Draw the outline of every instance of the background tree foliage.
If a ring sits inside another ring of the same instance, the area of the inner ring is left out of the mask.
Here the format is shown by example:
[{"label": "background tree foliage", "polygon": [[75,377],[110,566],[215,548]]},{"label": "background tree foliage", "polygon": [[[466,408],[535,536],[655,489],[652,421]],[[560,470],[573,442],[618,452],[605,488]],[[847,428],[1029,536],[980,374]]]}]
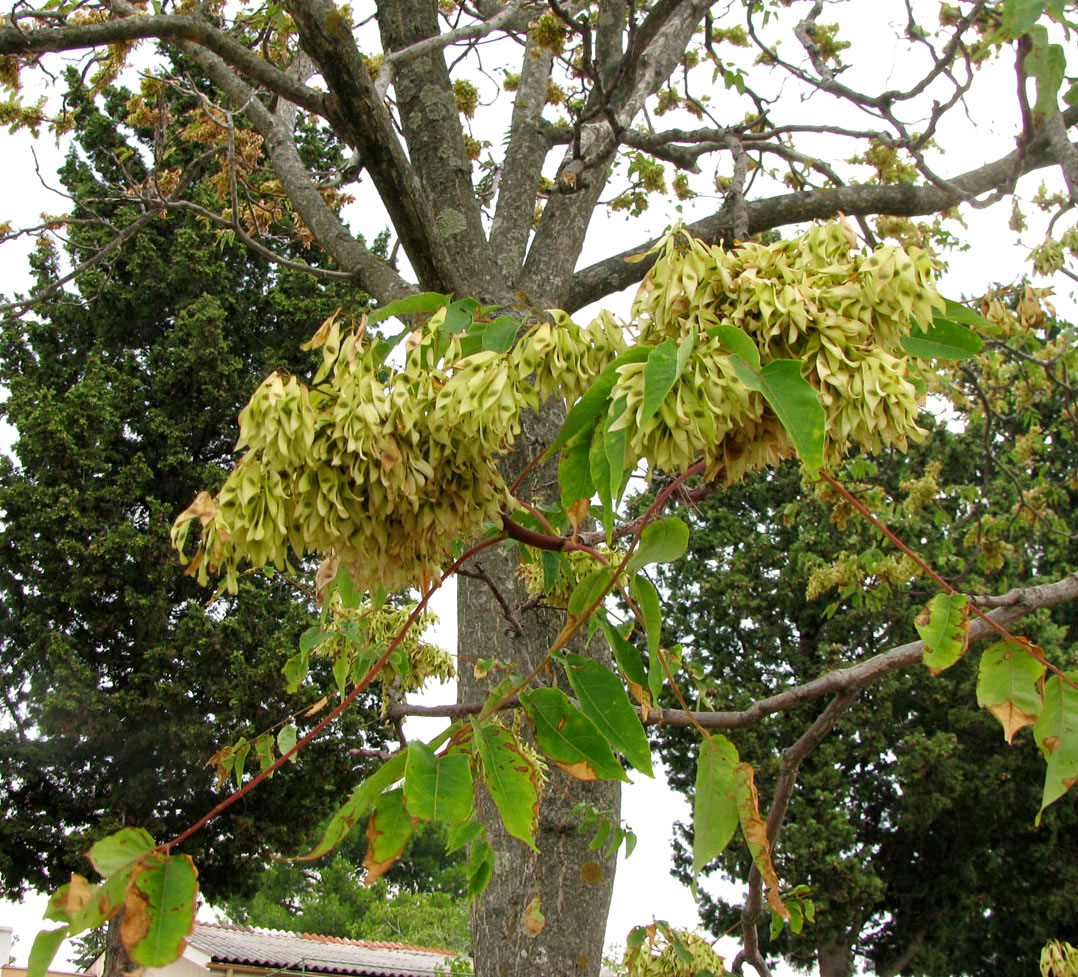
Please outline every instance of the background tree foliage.
[{"label": "background tree foliage", "polygon": [[[218,483],[230,464],[235,416],[253,384],[270,369],[305,364],[297,347],[316,318],[365,298],[353,289],[312,284],[306,275],[276,268],[246,249],[222,242],[194,215],[175,213],[145,227],[106,263],[79,279],[79,292],[55,291],[26,319],[5,318],[0,343],[0,383],[9,391],[2,413],[18,434],[13,457],[0,461],[0,664],[7,719],[0,727],[0,879],[6,896],[57,885],[82,866],[89,842],[124,825],[145,827],[161,837],[180,830],[223,796],[206,761],[227,741],[258,735],[304,704],[283,696],[281,668],[310,619],[309,605],[284,579],[246,578],[238,593],[207,607],[207,594],[184,575],[168,543],[168,527],[198,482]],[[349,748],[381,742],[357,714],[317,747],[318,765],[290,767],[261,793],[232,809],[197,840],[202,884],[211,897],[250,891],[261,878],[263,853],[295,839],[297,823],[320,818],[325,797],[357,776]],[[72,73],[66,102],[75,126],[75,144],[59,176],[72,199],[67,252],[75,263],[102,246],[131,215],[122,191],[128,179],[146,177],[144,157],[155,136],[154,129],[122,130],[129,92],[110,88],[97,102]],[[33,257],[36,288],[47,288],[59,277],[63,258],[44,241]],[[309,146],[328,166],[339,157],[331,143]],[[180,114],[185,101],[176,97],[168,108]]]},{"label": "background tree foliage", "polygon": [[445,857],[445,826],[430,824],[412,838],[401,861],[373,887],[364,886],[360,867],[366,854],[367,838],[357,832],[349,836],[330,857],[314,866],[276,862],[264,874],[255,893],[248,898],[226,900],[220,907],[233,922],[296,932],[307,932],[353,939],[409,943],[466,953],[470,950],[469,923],[466,893],[466,867],[462,856]]},{"label": "background tree foliage", "polygon": [[[1026,974],[1034,971],[1044,942],[1076,933],[1073,907],[1078,897],[1078,811],[1072,803],[1050,807],[1039,829],[1031,819],[1040,802],[1039,763],[1028,729],[1008,749],[993,716],[967,707],[976,700],[977,662],[969,659],[929,681],[916,672],[895,674],[865,689],[834,732],[803,764],[778,854],[782,878],[810,885],[817,918],[799,934],[760,932],[766,951],[803,967],[817,959],[824,977],[851,974],[855,958],[867,958],[877,975]],[[829,490],[805,498],[798,468],[788,463],[702,501],[694,513],[688,560],[656,571],[668,595],[670,639],[685,643],[685,663],[704,709],[738,709],[834,668],[916,638],[912,621],[930,593],[916,568]],[[853,459],[846,467],[846,484],[894,527],[938,571],[968,593],[993,594],[1070,574],[1078,565],[1076,433],[1073,326],[1044,316],[1030,292],[1001,297],[1014,309],[1024,297],[1021,318],[992,298],[1000,328],[978,360],[962,366],[939,391],[929,437],[905,455]],[[785,747],[796,740],[812,717],[811,707],[786,711],[736,734],[743,755],[756,765],[762,791],[772,790]],[[1078,627],[1073,606],[1039,613],[1024,629],[1052,661],[1073,668]],[[673,786],[691,798],[696,777],[694,740],[682,730],[661,727],[656,736]],[[742,907],[703,896],[702,915],[715,936],[738,924]],[[745,853],[729,848],[715,868],[725,877],[743,881],[751,866]],[[678,875],[690,879],[691,827],[676,842]]]},{"label": "background tree foliage", "polygon": [[[283,232],[314,242],[380,304],[428,291],[471,297],[530,324],[552,306],[574,311],[641,281],[656,259],[633,260],[656,244],[658,226],[681,206],[695,237],[724,246],[758,235],[780,236],[797,223],[848,214],[869,247],[889,237],[911,246],[952,242],[951,209],[1010,196],[1023,175],[1050,167],[1061,178],[1034,201],[1057,216],[1036,256],[1038,270],[1065,269],[1078,249],[1070,208],[1078,195],[1078,156],[1071,135],[1078,119],[1062,36],[1076,8],[1064,0],[977,0],[950,5],[862,2],[837,7],[839,23],[822,23],[825,4],[781,0],[558,3],[408,0],[339,8],[328,0],[142,7],[120,0],[50,3],[18,7],[0,27],[0,78],[13,94],[1,117],[11,124],[65,130],[72,117],[22,101],[18,78],[58,52],[84,52],[91,85],[107,82],[140,39],[159,39],[204,69],[219,93],[169,139],[167,125],[154,145],[150,179],[135,173],[124,192],[131,209],[115,240],[165,211],[191,211],[262,255],[284,251]],[[617,784],[585,786],[554,773],[535,838],[541,858],[500,830],[493,804],[480,800],[497,858],[477,859],[493,878],[472,920],[478,973],[511,973],[525,959],[559,973],[597,973],[613,866],[571,828],[574,802],[586,799],[617,819]],[[489,551],[459,589],[459,649],[465,658],[490,656],[525,674],[544,661],[562,626],[560,617],[529,601],[514,552]],[[999,154],[956,169],[945,151],[970,136],[954,123],[970,110],[993,59],[1014,67],[1013,104],[992,99],[989,118],[1015,138]],[[339,195],[358,179],[374,188],[389,219],[402,262],[388,261],[352,233],[341,216]],[[525,416],[515,452],[501,472],[509,485],[559,429],[560,405],[552,402],[536,418]],[[632,219],[616,252],[580,268],[592,214],[607,203]],[[164,66],[147,78],[130,110],[132,126],[160,127],[165,89],[188,82]],[[858,18],[895,35],[897,75],[874,43],[851,46],[844,32]],[[503,673],[463,668],[458,686],[462,706],[482,703]],[[312,129],[331,132],[353,154],[328,165],[303,153]],[[518,491],[528,501],[556,505],[555,473],[534,470]],[[746,960],[767,973],[755,943],[757,909],[747,904],[743,925]],[[531,898],[543,890],[546,927],[538,934]],[[763,662],[777,676],[793,666]],[[652,217],[665,191],[666,214]],[[595,658],[610,660],[598,641]]]}]

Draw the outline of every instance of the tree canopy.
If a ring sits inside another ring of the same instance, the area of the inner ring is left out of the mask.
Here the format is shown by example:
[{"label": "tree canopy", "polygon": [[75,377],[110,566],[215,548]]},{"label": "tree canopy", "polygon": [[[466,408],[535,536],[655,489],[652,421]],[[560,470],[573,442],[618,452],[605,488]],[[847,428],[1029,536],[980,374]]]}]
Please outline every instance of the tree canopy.
[{"label": "tree canopy", "polygon": [[[1032,973],[1045,941],[1073,934],[1078,882],[1073,855],[1075,805],[1051,807],[1037,830],[1029,816],[1041,803],[1035,751],[1001,748],[999,725],[989,713],[965,708],[977,698],[977,669],[965,662],[928,683],[902,673],[865,689],[830,738],[805,759],[777,856],[781,876],[810,884],[816,919],[797,935],[761,924],[764,949],[802,965],[818,959],[823,973],[849,973],[855,957],[867,958],[877,974]],[[800,473],[789,463],[699,502],[686,561],[657,569],[659,585],[670,597],[665,623],[670,639],[684,643],[684,662],[709,707],[745,707],[798,681],[915,637],[914,619],[927,594],[915,563],[886,549],[874,529],[828,496],[803,498]],[[1075,572],[1072,346],[1056,344],[1072,330],[1027,302],[1024,326],[1012,310],[1022,292],[994,305],[1009,342],[990,336],[984,353],[945,385],[947,423],[932,422],[930,436],[907,455],[850,461],[848,486],[912,540],[930,564],[973,593],[997,593]],[[796,741],[808,718],[795,708],[737,736],[743,754],[756,765],[761,790],[770,790],[780,772],[782,745]],[[1060,607],[1027,626],[1050,659],[1074,667],[1074,608]],[[691,797],[696,777],[694,744],[683,730],[661,728],[656,734],[674,786]],[[704,916],[716,936],[738,921],[740,906],[705,902]],[[1051,895],[1039,898],[1025,869],[1032,864],[1051,865]],[[729,849],[721,862],[724,875],[743,881],[750,868],[741,852]],[[680,875],[691,876],[691,832],[679,846]]]},{"label": "tree canopy", "polygon": [[[109,263],[80,277],[78,294],[55,290],[26,320],[5,319],[0,350],[0,381],[9,393],[2,412],[19,436],[0,473],[0,618],[0,654],[7,719],[1,731],[0,766],[3,775],[0,874],[5,895],[58,886],[80,867],[89,844],[124,825],[144,827],[159,835],[178,831],[223,796],[208,760],[227,742],[277,726],[301,704],[283,695],[280,671],[310,619],[310,605],[282,580],[249,578],[223,605],[206,607],[206,594],[185,577],[169,548],[167,527],[188,499],[191,481],[215,483],[227,470],[233,438],[229,428],[251,385],[269,369],[304,364],[298,346],[311,320],[363,295],[342,286],[312,286],[305,275],[274,266],[245,248],[224,245],[191,214],[175,213],[142,229]],[[295,836],[296,805],[354,777],[358,762],[347,748],[382,743],[379,730],[364,731],[357,715],[318,748],[320,772],[290,768],[261,796],[224,816],[198,844],[202,883],[211,896],[250,891],[265,853]],[[67,252],[73,262],[107,242],[129,206],[117,196],[117,182],[138,171],[138,153],[153,132],[122,133],[129,91],[109,89],[98,104],[72,75],[67,107],[74,119],[76,141],[60,175],[73,203]],[[33,259],[37,288],[46,289],[60,278],[63,255],[43,241]],[[313,721],[299,716],[292,723],[299,730]]]},{"label": "tree canopy", "polygon": [[[407,742],[340,807],[312,855],[325,853],[361,819],[368,821],[367,877],[377,879],[401,853],[416,819],[450,822],[449,848],[468,848],[477,972],[506,973],[526,962],[561,973],[595,973],[620,827],[617,787],[625,762],[644,775],[652,769],[645,731],[677,657],[662,643],[660,598],[644,568],[682,555],[691,532],[663,509],[685,493],[715,491],[796,451],[811,478],[832,484],[847,449],[890,452],[920,438],[918,412],[932,364],[976,354],[970,314],[942,299],[933,285],[940,249],[958,241],[953,209],[1010,197],[1022,175],[1044,170],[1055,181],[1034,199],[1050,221],[1035,257],[1039,271],[1070,271],[1077,242],[1072,224],[1078,157],[1070,136],[1078,117],[1063,41],[1076,5],[1060,0],[842,6],[838,24],[823,23],[824,2],[507,3],[412,0],[339,9],[327,0],[176,7],[93,0],[17,8],[0,27],[3,80],[11,89],[58,53],[86,51],[89,85],[107,83],[140,40],[155,39],[198,64],[216,88],[171,137],[164,90],[189,83],[167,67],[147,72],[128,122],[158,128],[148,174],[127,180],[128,219],[97,255],[105,258],[163,211],[194,212],[231,240],[278,260],[288,232],[323,249],[334,266],[311,275],[347,276],[381,305],[370,317],[345,308],[314,333],[315,373],[274,372],[241,414],[241,459],[222,486],[208,485],[173,527],[195,575],[238,591],[252,565],[294,569],[306,553],[320,558],[321,625],[304,633],[286,671],[292,689],[329,658],[341,697],[335,717],[380,676],[389,720],[408,712],[393,696],[438,669],[409,634],[435,585],[460,568],[458,703],[443,708],[452,725],[430,744]],[[699,734],[693,867],[713,861],[740,827],[753,861],[742,919],[743,961],[767,974],[756,927],[765,900],[780,917],[796,919],[770,856],[801,763],[866,687],[926,657],[933,670],[955,664],[967,643],[1037,608],[1074,599],[1073,576],[1023,589],[1003,603],[960,592],[942,576],[912,642],[793,684],[736,712],[697,713],[685,703],[662,718],[695,726]],[[155,961],[175,951],[196,881],[181,846],[202,820],[169,841],[122,831],[91,851],[99,888],[78,875],[51,906],[59,928],[42,938],[38,963],[64,932],[120,908],[144,908],[126,934],[136,960]],[[992,676],[1006,727],[1029,718],[1048,770],[1041,808],[1060,802],[1074,777],[1074,677],[1019,636],[1003,635]],[[790,750],[764,810],[751,768],[721,732],[827,695],[834,697]],[[955,169],[947,157],[993,61],[1014,64],[1009,107],[993,101],[993,122],[1009,126],[1016,145]],[[682,966],[718,970],[706,944],[657,928],[633,931],[627,956],[635,974]],[[350,232],[337,205],[356,179],[375,190],[392,228],[387,259]],[[580,267],[595,208],[622,210],[630,220],[619,251]],[[670,479],[642,519],[622,521],[617,504],[638,463]],[[877,24],[892,24],[899,70],[892,76],[874,45],[848,43],[847,28],[866,9]],[[580,327],[568,315],[637,282],[643,285],[625,328],[607,313]],[[650,671],[602,602],[615,587],[624,590],[650,653]],[[4,111],[12,124],[64,130],[70,117],[15,95]],[[311,129],[330,131],[353,155],[331,166],[302,152]],[[685,229],[661,235],[653,215],[664,193],[687,217]],[[395,314],[407,320],[399,356],[372,328]],[[236,796],[238,803],[293,751],[285,750]],[[420,596],[411,607],[388,595],[399,588]]]}]

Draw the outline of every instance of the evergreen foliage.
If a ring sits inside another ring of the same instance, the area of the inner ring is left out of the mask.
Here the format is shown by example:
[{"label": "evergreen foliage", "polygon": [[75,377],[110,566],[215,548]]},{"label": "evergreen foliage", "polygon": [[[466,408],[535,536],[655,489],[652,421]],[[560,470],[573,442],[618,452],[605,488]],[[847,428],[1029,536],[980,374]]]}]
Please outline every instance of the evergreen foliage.
[{"label": "evergreen foliage", "polygon": [[[863,690],[834,732],[805,760],[776,855],[781,878],[809,886],[817,917],[798,935],[760,923],[763,949],[799,967],[836,958],[848,966],[856,955],[867,958],[878,975],[1018,975],[1032,973],[1046,939],[1073,939],[1078,891],[1078,808],[1066,803],[1048,808],[1039,829],[1032,822],[1041,798],[1038,758],[1027,729],[1007,748],[995,717],[967,707],[978,696],[975,655],[929,681],[918,672],[896,673]],[[665,622],[702,696],[700,708],[739,709],[797,683],[916,638],[912,622],[933,588],[863,520],[827,491],[805,497],[799,468],[788,463],[702,501],[693,515],[687,560],[656,569],[660,586],[670,597]],[[1052,321],[997,343],[947,386],[948,408],[922,444],[878,462],[861,456],[848,464],[846,482],[877,512],[890,512],[892,525],[930,565],[970,594],[999,593],[1073,572],[1077,566],[1074,391],[1065,382],[1076,354],[1070,349],[1049,370],[1019,355],[1043,355],[1071,329]],[[809,704],[736,733],[741,755],[755,765],[761,791],[771,793],[787,749],[815,717]],[[1064,668],[1078,664],[1074,608],[1040,611],[1026,633]],[[667,726],[655,734],[674,787],[691,798],[695,782],[695,735]],[[739,924],[740,906],[703,895],[702,916],[716,936]],[[723,877],[743,881],[752,865],[745,849],[730,846],[712,868]],[[676,844],[676,875],[688,881],[692,868],[692,830],[683,826]]]},{"label": "evergreen foliage", "polygon": [[[168,527],[199,485],[220,483],[230,463],[235,419],[253,384],[273,368],[302,368],[307,360],[297,350],[312,321],[364,299],[352,289],[322,286],[299,272],[278,269],[205,228],[194,215],[177,212],[147,226],[107,263],[80,278],[77,293],[58,289],[25,320],[6,318],[0,338],[0,383],[9,390],[2,416],[18,431],[13,455],[0,462],[0,676],[7,718],[0,731],[0,885],[7,896],[57,885],[73,870],[85,871],[84,853],[94,838],[126,825],[143,826],[160,838],[176,833],[224,796],[206,762],[225,741],[255,736],[304,704],[284,696],[281,669],[311,617],[308,604],[285,579],[245,578],[238,592],[208,604],[209,595],[184,575],[169,544]],[[208,895],[247,891],[260,877],[264,852],[295,842],[298,807],[322,807],[358,775],[348,748],[380,742],[356,715],[316,746],[318,764],[285,770],[265,789],[231,810],[196,838],[201,883]],[[111,238],[110,221],[130,218],[121,188],[126,178],[145,174],[143,159],[153,149],[153,129],[123,132],[127,92],[112,89],[99,109],[73,74],[68,101],[77,122],[77,142],[60,175],[74,203],[67,258],[77,262]],[[43,243],[32,259],[37,288],[57,281],[65,260]],[[339,156],[331,142],[316,148],[330,166]],[[176,95],[169,109],[179,114],[184,102]]]}]

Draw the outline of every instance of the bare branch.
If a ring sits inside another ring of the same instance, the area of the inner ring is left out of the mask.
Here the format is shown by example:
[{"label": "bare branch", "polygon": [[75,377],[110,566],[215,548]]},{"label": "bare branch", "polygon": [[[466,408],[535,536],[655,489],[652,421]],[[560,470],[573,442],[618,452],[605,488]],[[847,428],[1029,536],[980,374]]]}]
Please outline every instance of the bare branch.
[{"label": "bare branch", "polygon": [[26,309],[61,290],[65,285],[74,280],[88,270],[98,265],[112,253],[119,249],[142,229],[159,216],[157,212],[146,211],[121,230],[108,242],[64,275],[49,285],[34,292],[25,299],[11,302],[0,305],[0,313]]},{"label": "bare branch", "polygon": [[[1017,152],[953,178],[948,182],[959,189],[955,192],[936,186],[915,186],[908,184],[867,185],[850,186],[812,192],[784,194],[748,202],[750,235],[800,221],[832,218],[837,215],[864,216],[880,214],[899,216],[920,216],[942,212],[959,203],[968,196],[990,192],[1010,178]],[[639,281],[654,263],[652,259],[628,264],[626,260],[649,250],[661,239],[653,238],[575,273],[564,308],[572,311]],[[1020,174],[1062,163],[1059,150],[1043,129],[1022,155]],[[734,221],[728,207],[689,226],[686,230],[706,241],[717,244],[731,235]],[[1070,107],[1061,116],[1064,131],[1078,124],[1078,107]]]},{"label": "bare branch", "polygon": [[396,75],[397,70],[400,65],[464,41],[478,40],[498,30],[511,27],[526,28],[526,21],[520,24],[520,15],[529,8],[540,5],[533,0],[512,0],[507,5],[480,22],[467,24],[448,31],[430,36],[386,55],[374,84],[379,96],[384,98]]},{"label": "bare branch", "polygon": [[[736,729],[756,725],[769,716],[826,696],[857,692],[888,674],[910,667],[921,661],[924,650],[923,641],[915,641],[894,648],[846,668],[833,670],[815,679],[758,701],[745,710],[720,712],[714,711],[688,713],[683,710],[650,710],[646,723],[683,727],[698,726],[708,729]],[[995,623],[1006,625],[1023,618],[1036,609],[1056,606],[1078,600],[1078,572],[1056,582],[1015,589],[1003,598],[1006,602],[988,615]],[[480,712],[485,703],[475,702],[437,706],[393,705],[387,715],[408,715],[455,718]],[[969,638],[971,642],[996,632],[980,619],[970,624]],[[509,700],[503,708],[514,708],[519,704]]]},{"label": "bare branch", "polygon": [[326,116],[326,96],[302,84],[201,18],[179,14],[144,15],[133,6],[111,4],[119,19],[104,22],[46,28],[24,31],[16,27],[0,27],[0,54],[23,55],[55,53],[99,47],[108,44],[152,38],[174,42],[190,42],[210,51],[255,83],[317,115]]},{"label": "bare branch", "polygon": [[514,102],[509,136],[498,199],[490,234],[491,248],[510,286],[515,283],[523,266],[533,220],[542,168],[551,144],[542,116],[553,62],[552,52],[536,45],[529,39],[521,67],[520,79]]}]

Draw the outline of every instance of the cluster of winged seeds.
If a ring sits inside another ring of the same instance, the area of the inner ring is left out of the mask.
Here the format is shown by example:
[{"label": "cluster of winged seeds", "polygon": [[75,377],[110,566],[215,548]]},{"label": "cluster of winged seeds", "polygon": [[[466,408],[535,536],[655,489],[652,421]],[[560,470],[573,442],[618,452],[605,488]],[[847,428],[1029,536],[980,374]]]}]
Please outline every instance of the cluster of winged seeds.
[{"label": "cluster of winged seeds", "polygon": [[[192,522],[199,519],[203,531],[190,570],[202,581],[220,569],[233,590],[241,563],[282,568],[310,553],[342,562],[358,590],[414,587],[449,563],[453,542],[474,538],[512,502],[496,464],[520,431],[520,413],[557,394],[575,402],[617,358],[606,431],[626,430],[628,470],[640,459],[668,472],[682,471],[704,457],[710,476],[730,480],[789,456],[793,442],[742,362],[747,355],[760,377],[777,361],[796,361],[824,407],[827,461],[835,462],[851,439],[871,450],[916,436],[918,393],[900,340],[944,305],[934,288],[929,255],[888,246],[862,255],[850,227],[841,222],[815,226],[799,238],[771,245],[747,244],[730,253],[675,231],[658,246],[658,259],[641,286],[634,308],[641,349],[628,356],[620,326],[605,312],[583,329],[558,310],[546,321],[525,328],[507,316],[490,321],[476,305],[461,320],[461,301],[429,315],[409,333],[403,368],[386,363],[387,344],[331,317],[307,345],[322,352],[322,364],[311,385],[277,372],[265,380],[240,416],[239,461],[216,498],[202,492],[173,526],[173,542],[182,554]],[[677,364],[656,406],[655,381],[661,345]]]},{"label": "cluster of winged seeds", "polygon": [[192,522],[198,518],[203,530],[190,570],[204,583],[210,572],[224,571],[227,586],[234,589],[241,562],[281,568],[308,554],[339,557],[359,591],[380,587],[393,591],[416,585],[450,562],[452,542],[472,538],[497,517],[510,498],[496,464],[520,430],[520,412],[565,386],[585,387],[623,348],[620,331],[610,323],[581,329],[564,315],[484,348],[482,327],[452,333],[445,329],[445,307],[411,332],[402,369],[387,365],[384,346],[361,327],[344,329],[336,316],[327,321],[307,346],[322,349],[322,365],[311,385],[275,372],[262,383],[240,415],[238,450],[247,449],[216,498],[202,492],[173,526],[173,543],[182,554]]},{"label": "cluster of winged seeds", "polygon": [[776,360],[799,360],[802,375],[816,390],[826,413],[827,461],[834,462],[851,440],[872,451],[889,444],[905,448],[909,436],[918,436],[917,415],[919,393],[899,341],[920,323],[929,324],[944,304],[934,287],[932,261],[927,253],[882,246],[867,256],[857,250],[854,232],[842,221],[814,226],[798,238],[767,245],[748,243],[732,251],[707,245],[678,231],[660,243],[658,259],[641,286],[632,315],[640,327],[639,343],[652,347],[671,339],[688,352],[687,363],[655,416],[644,419],[645,363],[622,366],[611,400],[625,399],[627,410],[611,428],[625,427],[636,455],[667,471],[680,471],[703,456],[709,464],[709,473],[733,482],[747,471],[773,464],[792,453],[790,437],[760,395],[739,382],[722,327],[734,326],[748,336],[758,349],[761,367]]}]

